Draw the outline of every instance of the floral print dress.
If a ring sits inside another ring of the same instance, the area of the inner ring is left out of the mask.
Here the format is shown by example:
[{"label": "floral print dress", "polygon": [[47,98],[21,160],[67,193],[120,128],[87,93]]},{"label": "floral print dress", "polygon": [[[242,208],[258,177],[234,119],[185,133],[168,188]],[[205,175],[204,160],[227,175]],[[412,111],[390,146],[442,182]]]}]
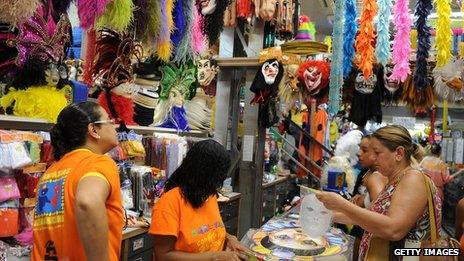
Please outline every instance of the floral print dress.
[{"label": "floral print dress", "polygon": [[[430,232],[430,222],[429,217],[428,204],[421,216],[417,221],[415,226],[410,230],[405,238],[397,242],[391,242],[396,243],[404,241],[404,239],[417,240],[419,241],[423,240],[428,239]],[[371,205],[370,210],[382,214],[387,215],[391,203],[391,199],[394,193],[396,188],[401,180],[401,178],[391,184],[386,186],[381,192],[377,198]],[[370,242],[373,236],[373,234],[367,231],[365,231],[360,244],[359,257],[358,261],[364,260],[369,248]],[[437,227],[440,231],[441,225],[441,202],[438,195],[437,190],[432,181],[431,183],[432,185],[433,196],[435,207],[435,218],[437,223]],[[392,244],[390,244],[391,249]]]}]

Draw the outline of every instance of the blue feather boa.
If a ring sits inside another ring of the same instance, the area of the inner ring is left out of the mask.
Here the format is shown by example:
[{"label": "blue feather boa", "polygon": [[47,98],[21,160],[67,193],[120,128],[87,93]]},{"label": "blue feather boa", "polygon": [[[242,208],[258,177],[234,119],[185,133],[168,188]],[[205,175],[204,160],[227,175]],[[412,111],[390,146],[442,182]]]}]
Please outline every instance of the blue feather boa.
[{"label": "blue feather boa", "polygon": [[347,78],[350,73],[352,68],[352,60],[355,54],[355,49],[354,45],[357,29],[358,31],[358,25],[356,21],[357,15],[356,5],[355,0],[347,0],[346,3],[345,16],[344,35],[345,37],[343,45],[343,76]]},{"label": "blue feather boa", "polygon": [[345,4],[345,0],[335,0],[335,6],[334,15],[335,13],[333,28],[333,32],[332,36],[333,40],[332,51],[332,59],[330,76],[328,112],[334,116],[339,111],[341,100],[341,91],[343,83],[343,76],[342,72],[343,68],[343,25]]},{"label": "blue feather boa", "polygon": [[430,28],[427,24],[427,18],[430,14],[433,7],[431,0],[418,0],[416,4],[415,16],[417,17],[415,24],[417,31],[417,41],[416,66],[414,76],[414,80],[415,88],[420,91],[424,91],[430,84],[428,79],[427,64],[427,60],[429,56],[429,50],[431,46],[430,39],[431,34],[430,32]]},{"label": "blue feather boa", "polygon": [[376,25],[377,29],[377,39],[375,52],[378,63],[382,64],[385,67],[387,64],[390,57],[390,35],[389,30],[392,5],[392,0],[378,0],[378,5],[379,9],[378,14],[378,20]]},{"label": "blue feather boa", "polygon": [[179,0],[174,2],[176,3],[175,4],[173,12],[174,25],[175,29],[173,33],[171,35],[171,40],[173,44],[174,47],[177,47],[180,43],[183,37],[185,28],[185,20],[183,8],[183,1]]}]

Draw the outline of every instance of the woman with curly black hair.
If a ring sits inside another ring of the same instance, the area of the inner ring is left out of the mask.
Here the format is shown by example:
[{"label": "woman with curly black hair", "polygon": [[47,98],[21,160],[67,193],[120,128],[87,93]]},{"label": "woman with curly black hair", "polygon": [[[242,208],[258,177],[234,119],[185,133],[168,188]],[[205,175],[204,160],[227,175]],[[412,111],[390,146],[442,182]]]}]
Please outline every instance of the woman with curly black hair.
[{"label": "woman with curly black hair", "polygon": [[180,166],[167,181],[164,193],[153,209],[152,221],[149,233],[154,235],[154,244],[156,260],[239,260],[243,257],[241,252],[246,250],[235,237],[226,233],[220,214],[217,200],[218,192],[227,176],[227,172],[230,166],[230,158],[228,153],[221,144],[213,140],[205,140],[197,143],[191,148]]}]

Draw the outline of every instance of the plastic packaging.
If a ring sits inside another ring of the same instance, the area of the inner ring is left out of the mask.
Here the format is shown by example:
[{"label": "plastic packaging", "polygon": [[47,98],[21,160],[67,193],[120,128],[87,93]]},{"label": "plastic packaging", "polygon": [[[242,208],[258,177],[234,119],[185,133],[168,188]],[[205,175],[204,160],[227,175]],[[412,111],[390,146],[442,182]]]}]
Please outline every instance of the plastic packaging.
[{"label": "plastic packaging", "polygon": [[311,193],[304,197],[301,204],[300,215],[300,222],[303,232],[314,238],[322,236],[330,229],[332,220],[332,212],[324,207],[324,205],[316,198],[315,194]]}]

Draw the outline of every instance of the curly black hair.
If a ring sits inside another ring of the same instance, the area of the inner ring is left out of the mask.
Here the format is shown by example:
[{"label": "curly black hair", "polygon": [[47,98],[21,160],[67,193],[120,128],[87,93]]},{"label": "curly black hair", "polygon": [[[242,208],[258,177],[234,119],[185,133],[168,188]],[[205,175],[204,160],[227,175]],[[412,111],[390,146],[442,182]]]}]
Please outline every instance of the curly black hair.
[{"label": "curly black hair", "polygon": [[63,109],[58,116],[56,124],[52,128],[50,132],[54,156],[55,160],[59,160],[63,155],[85,144],[87,135],[88,124],[100,120],[102,115],[99,111],[100,106],[98,103],[89,101],[79,103],[70,105]]},{"label": "curly black hair", "polygon": [[196,143],[188,152],[181,165],[174,172],[167,181],[165,187],[166,192],[176,187],[180,189],[183,197],[195,208],[201,207],[208,198],[213,195],[217,195],[217,191],[222,187],[223,183],[227,176],[227,173],[231,163],[228,151],[219,143],[211,139],[207,139]]},{"label": "curly black hair", "polygon": [[[207,36],[210,45],[214,45],[219,38],[220,34],[223,30],[224,24],[224,14],[227,7],[230,1],[224,0],[216,0],[216,10],[212,14],[204,16],[203,24],[201,26],[203,33]],[[196,5],[201,15],[201,0],[196,0]]]}]

